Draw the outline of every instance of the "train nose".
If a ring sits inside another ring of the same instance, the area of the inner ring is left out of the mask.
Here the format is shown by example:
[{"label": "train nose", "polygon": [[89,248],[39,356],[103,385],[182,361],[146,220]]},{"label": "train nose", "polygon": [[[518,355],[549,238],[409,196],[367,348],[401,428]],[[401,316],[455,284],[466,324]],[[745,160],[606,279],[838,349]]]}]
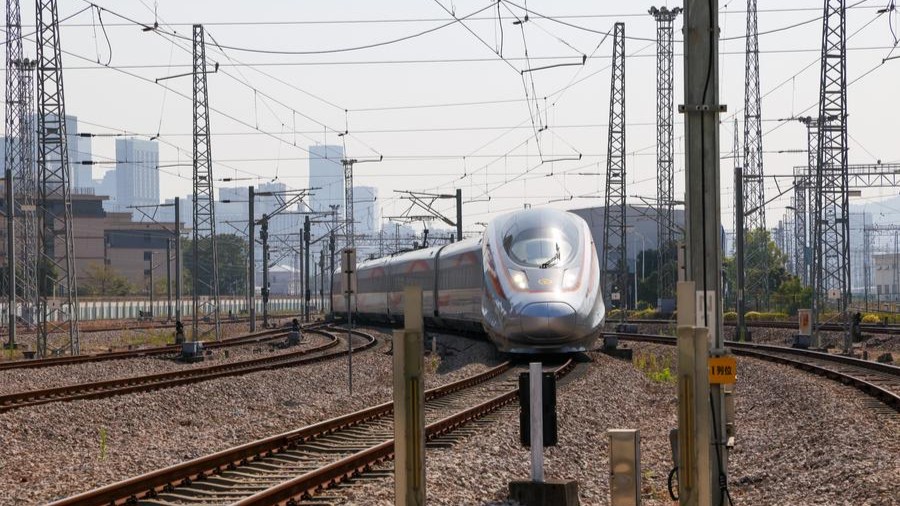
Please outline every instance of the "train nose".
[{"label": "train nose", "polygon": [[535,302],[524,306],[521,312],[522,333],[528,337],[545,339],[564,338],[572,335],[576,328],[576,312],[570,305],[560,302]]}]

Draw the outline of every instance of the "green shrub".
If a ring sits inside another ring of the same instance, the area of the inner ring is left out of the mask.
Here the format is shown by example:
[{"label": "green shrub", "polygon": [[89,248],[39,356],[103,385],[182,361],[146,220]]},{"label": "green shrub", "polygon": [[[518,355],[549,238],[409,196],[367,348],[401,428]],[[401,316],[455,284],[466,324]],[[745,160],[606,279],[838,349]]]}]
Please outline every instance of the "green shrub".
[{"label": "green shrub", "polygon": [[733,311],[729,311],[724,313],[723,317],[725,321],[736,321],[737,319],[737,312]]},{"label": "green shrub", "polygon": [[754,311],[750,311],[746,313],[745,314],[745,319],[749,321],[754,321],[761,320],[762,318],[762,313]]}]

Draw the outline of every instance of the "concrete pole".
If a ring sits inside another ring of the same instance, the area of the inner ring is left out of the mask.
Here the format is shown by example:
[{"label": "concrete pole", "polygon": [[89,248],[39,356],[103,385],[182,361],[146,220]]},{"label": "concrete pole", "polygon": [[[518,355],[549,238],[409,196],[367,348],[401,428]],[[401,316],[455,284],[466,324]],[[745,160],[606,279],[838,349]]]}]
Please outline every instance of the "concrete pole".
[{"label": "concrete pole", "polygon": [[256,282],[255,269],[256,260],[255,255],[255,211],[254,207],[255,197],[254,186],[248,187],[248,226],[249,248],[248,285],[248,312],[250,328],[250,332],[256,332],[256,327],[255,286]]},{"label": "concrete pole", "polygon": [[304,307],[304,321],[308,323],[310,320],[310,300],[311,296],[310,281],[310,246],[311,226],[309,217],[307,214],[304,221],[303,235],[304,245],[303,251],[304,255],[304,298],[305,302]]},{"label": "concrete pole", "polygon": [[[8,281],[7,285],[8,293],[7,305],[8,319],[8,340],[6,344],[8,349],[15,349],[16,345],[16,265],[15,237],[15,206],[12,170],[7,167],[5,174],[7,234],[7,256],[6,260],[7,264],[7,273]],[[6,142],[15,142],[18,140],[9,138]]]},{"label": "concrete pole", "polygon": [[166,243],[166,277],[167,315],[167,321],[171,321],[173,316],[172,309],[172,296],[171,273],[172,262],[171,251],[172,241],[170,238]]},{"label": "concrete pole", "polygon": [[268,234],[268,216],[264,214],[261,220],[261,228],[260,235],[262,242],[263,280],[263,285],[261,291],[262,296],[263,324],[264,328],[268,328],[268,316],[269,284],[269,257]]},{"label": "concrete pole", "polygon": [[176,196],[174,200],[175,218],[175,235],[174,239],[175,243],[175,318],[176,322],[181,322],[182,302],[182,266],[181,243],[180,198]]},{"label": "concrete pole", "polygon": [[[685,114],[686,193],[686,280],[694,282],[696,300],[700,306],[696,312],[696,326],[708,329],[710,346],[695,349],[695,362],[706,361],[709,354],[719,355],[724,353],[721,299],[721,251],[719,143],[719,114],[722,109],[719,102],[718,40],[719,36],[718,13],[718,0],[687,0],[684,5],[684,105],[680,107]],[[697,400],[712,405],[712,419],[718,422],[713,426],[710,464],[712,468],[710,479],[718,484],[711,489],[713,504],[728,506],[718,482],[727,483],[727,454],[724,443],[725,434],[724,393],[721,385],[713,385],[710,389],[710,399]],[[679,307],[679,318],[683,310]]]},{"label": "concrete pole", "polygon": [[461,241],[463,237],[462,206],[462,193],[461,189],[456,189],[456,240]]},{"label": "concrete pole", "polygon": [[735,180],[735,205],[736,227],[735,237],[736,249],[735,267],[736,271],[736,292],[737,332],[736,341],[742,341],[749,340],[745,319],[746,306],[744,297],[745,281],[744,221],[743,181],[742,174],[742,167],[735,167],[734,182]]}]

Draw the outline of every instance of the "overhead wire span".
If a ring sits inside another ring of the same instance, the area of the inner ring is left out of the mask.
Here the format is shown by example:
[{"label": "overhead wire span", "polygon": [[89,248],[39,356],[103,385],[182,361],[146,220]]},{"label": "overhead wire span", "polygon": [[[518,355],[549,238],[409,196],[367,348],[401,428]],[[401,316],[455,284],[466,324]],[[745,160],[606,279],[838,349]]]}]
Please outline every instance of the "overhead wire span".
[{"label": "overhead wire span", "polygon": [[[460,18],[454,16],[455,20],[423,31],[397,38],[363,45],[340,48],[313,50],[287,50],[267,49],[244,47],[225,44],[221,45],[222,48],[240,52],[277,55],[308,55],[341,53],[365,50],[394,44],[414,39],[437,31],[450,26],[456,23],[481,13],[493,7],[493,3]],[[100,9],[105,10],[126,21],[136,24],[153,31],[165,31],[161,28],[147,25],[124,15],[110,11],[104,7],[88,2]],[[191,38],[177,33],[166,31],[170,35],[187,41]]]}]

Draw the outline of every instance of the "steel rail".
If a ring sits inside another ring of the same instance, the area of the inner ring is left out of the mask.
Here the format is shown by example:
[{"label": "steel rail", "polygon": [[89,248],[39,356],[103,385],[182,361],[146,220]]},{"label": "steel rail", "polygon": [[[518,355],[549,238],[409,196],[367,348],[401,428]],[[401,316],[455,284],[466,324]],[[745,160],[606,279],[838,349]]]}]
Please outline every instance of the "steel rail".
[{"label": "steel rail", "polygon": [[[772,320],[748,320],[746,323],[748,327],[772,328],[785,329],[798,329],[798,322],[788,320],[784,321]],[[900,334],[900,325],[885,325],[861,323],[860,328],[861,332],[875,334]],[[666,319],[632,319],[627,323],[638,324],[649,324],[674,325],[677,321]],[[837,332],[846,330],[842,324],[821,324],[820,329],[826,331],[832,331]],[[728,326],[736,326],[736,321],[725,321],[724,324]]]},{"label": "steel rail", "polygon": [[[173,484],[186,483],[207,477],[266,456],[277,454],[299,444],[336,431],[389,415],[393,412],[393,401],[374,406],[313,424],[305,427],[255,441],[121,481],[54,502],[51,506],[72,506],[76,505],[95,506],[133,502],[141,496],[153,497],[158,493],[172,488]],[[443,397],[489,380],[509,370],[510,364],[506,362],[481,373],[425,392],[426,401]]]},{"label": "steel rail", "polygon": [[[307,498],[316,492],[350,479],[384,461],[393,458],[394,440],[390,439],[367,449],[270,488],[234,503],[233,506],[287,506],[295,504],[296,500]],[[514,401],[518,396],[518,387],[489,400],[427,425],[424,430],[427,442],[484,416]],[[557,377],[562,377],[575,367],[575,360],[569,359],[565,364],[554,371]]]},{"label": "steel rail", "polygon": [[[52,506],[124,504],[155,497],[159,493],[172,491],[177,484],[187,484],[279,454],[320,437],[392,415],[394,403],[388,402],[299,429],[263,439],[129,479],[52,503]],[[393,457],[393,441],[388,439],[365,450],[322,467],[314,474],[307,473],[266,491],[266,495],[254,497],[254,501],[271,501],[273,496],[291,495],[295,496],[336,483],[352,476],[378,462]],[[517,398],[515,389],[470,409],[428,425],[426,429],[429,440],[466,422],[484,415]],[[511,365],[507,362],[476,375],[425,392],[426,401],[438,399],[486,382],[511,370]],[[558,375],[567,373],[575,364],[571,360],[557,371]]]},{"label": "steel rail", "polygon": [[[854,386],[864,392],[879,399],[900,412],[900,367],[856,358],[843,355],[831,354],[817,351],[762,344],[726,341],[726,346],[732,349],[734,353],[789,365],[825,376]],[[673,336],[607,332],[603,335],[615,336],[619,339],[669,345],[676,345],[676,340]],[[844,370],[834,367],[836,365],[844,366]]]},{"label": "steel rail", "polygon": [[[0,396],[0,413],[19,408],[55,402],[108,397],[136,392],[150,391],[229,376],[241,375],[263,370],[269,370],[311,363],[344,355],[344,352],[328,353],[323,352],[339,344],[339,337],[321,330],[310,330],[307,332],[324,334],[332,338],[326,344],[285,354],[218,365],[194,368],[158,374],[101,381],[21,392]],[[377,341],[373,337],[365,335],[371,339],[367,343],[355,347],[353,351],[360,351],[375,345]],[[307,356],[316,353],[323,354],[311,357]]]},{"label": "steel rail", "polygon": [[[95,362],[171,354],[175,354],[181,352],[181,346],[175,344],[147,348],[66,356],[20,360],[0,363],[0,371],[27,368],[38,368],[91,362]],[[224,339],[219,342],[204,342],[204,348],[208,349],[223,348],[263,341],[277,337],[284,333],[285,329],[271,329]]]}]

